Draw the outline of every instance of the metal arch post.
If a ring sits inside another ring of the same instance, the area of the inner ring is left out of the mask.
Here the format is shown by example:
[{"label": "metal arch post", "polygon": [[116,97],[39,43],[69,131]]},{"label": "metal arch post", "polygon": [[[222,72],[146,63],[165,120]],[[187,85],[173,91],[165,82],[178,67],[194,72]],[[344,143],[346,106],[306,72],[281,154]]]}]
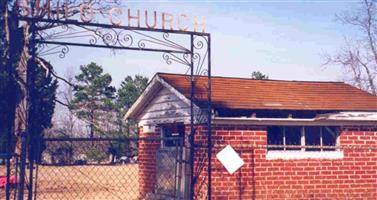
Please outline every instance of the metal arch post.
[{"label": "metal arch post", "polygon": [[207,132],[208,158],[208,168],[207,166],[208,174],[208,181],[207,192],[208,200],[211,200],[211,195],[212,197],[211,191],[211,187],[212,179],[211,181],[212,175],[211,177],[212,169],[212,160],[211,162],[212,156],[212,120],[212,101],[211,94],[212,96],[211,87],[211,39],[209,34],[208,36],[208,42],[207,46],[208,50],[208,78],[208,88],[207,92],[208,98],[208,105],[207,128]]},{"label": "metal arch post", "polygon": [[[195,167],[195,132],[196,134],[195,127],[195,112],[194,108],[195,98],[196,77],[194,66],[194,57],[195,53],[194,40],[194,36],[192,33],[190,36],[191,47],[190,74],[191,91],[190,94],[190,134],[189,138],[190,144],[190,168],[191,166],[190,173],[190,194],[189,196],[191,200],[193,200],[195,195],[195,186],[197,179],[194,173]],[[212,96],[211,89],[211,50],[210,46],[211,44],[210,35],[207,35],[207,49],[208,53],[207,62],[207,85],[208,83],[207,92],[207,152],[208,163],[207,172],[208,181],[207,190],[207,199],[211,200],[212,196],[211,186],[212,182],[211,178],[212,168],[212,160],[211,162],[212,154],[212,120],[212,101],[211,94]],[[201,76],[198,73],[197,76]]]},{"label": "metal arch post", "polygon": [[190,34],[190,46],[191,44],[190,51],[190,82],[191,86],[190,99],[190,136],[189,134],[190,151],[190,194],[189,196],[190,200],[194,200],[195,186],[195,182],[196,182],[194,174],[194,160],[195,152],[194,154],[195,148],[195,140],[194,136],[195,132],[194,127],[194,96],[195,92],[194,69],[194,38],[193,34]]}]

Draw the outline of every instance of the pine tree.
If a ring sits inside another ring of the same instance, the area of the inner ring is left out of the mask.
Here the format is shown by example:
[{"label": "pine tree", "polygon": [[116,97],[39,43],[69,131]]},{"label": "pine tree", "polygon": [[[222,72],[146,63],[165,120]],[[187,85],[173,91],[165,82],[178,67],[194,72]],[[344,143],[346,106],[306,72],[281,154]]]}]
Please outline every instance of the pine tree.
[{"label": "pine tree", "polygon": [[76,113],[77,117],[83,120],[89,124],[90,133],[90,137],[94,137],[94,135],[98,133],[102,134],[104,133],[103,128],[100,124],[101,119],[106,113],[111,112],[114,106],[112,101],[114,97],[115,89],[114,87],[110,86],[112,79],[109,74],[103,74],[103,70],[102,67],[93,62],[91,64],[85,65],[80,66],[81,73],[75,77],[77,84],[76,88],[74,88],[74,98],[72,101],[70,106],[73,112]]},{"label": "pine tree", "polygon": [[[133,104],[141,94],[146,87],[148,82],[148,78],[140,75],[136,75],[135,77],[128,76],[122,81],[119,89],[118,89],[114,108],[116,113],[116,120],[114,124],[118,130],[114,134],[118,137],[128,137],[128,138],[136,136],[137,130],[137,125],[135,121],[124,121],[124,116],[128,110]],[[112,162],[117,157],[125,156],[130,157],[134,156],[138,153],[134,150],[138,148],[136,144],[130,140],[126,140],[125,142],[112,142],[109,150],[113,156]]]},{"label": "pine tree", "polygon": [[127,129],[128,125],[123,123],[123,117],[128,110],[133,104],[141,94],[146,87],[148,83],[148,78],[140,75],[136,75],[134,78],[130,76],[127,76],[121,83],[120,87],[117,92],[116,106],[118,130],[120,132],[122,132],[123,127],[125,124]]}]

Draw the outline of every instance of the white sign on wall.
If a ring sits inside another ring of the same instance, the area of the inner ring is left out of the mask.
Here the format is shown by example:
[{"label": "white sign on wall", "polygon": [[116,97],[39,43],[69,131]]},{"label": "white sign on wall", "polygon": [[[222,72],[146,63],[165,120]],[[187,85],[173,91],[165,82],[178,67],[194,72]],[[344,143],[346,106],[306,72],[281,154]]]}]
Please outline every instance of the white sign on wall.
[{"label": "white sign on wall", "polygon": [[229,145],[226,146],[226,147],[219,152],[216,156],[217,158],[223,165],[230,174],[232,174],[245,164],[244,163],[244,162],[235,150]]}]

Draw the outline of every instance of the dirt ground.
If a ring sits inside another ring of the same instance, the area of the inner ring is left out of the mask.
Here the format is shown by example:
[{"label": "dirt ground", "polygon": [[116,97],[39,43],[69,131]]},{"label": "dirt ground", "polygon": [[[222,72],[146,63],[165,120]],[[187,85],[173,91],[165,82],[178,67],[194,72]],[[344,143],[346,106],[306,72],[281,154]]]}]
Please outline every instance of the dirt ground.
[{"label": "dirt ground", "polygon": [[[64,166],[60,167],[54,166],[39,166],[38,173],[34,173],[34,176],[37,176],[37,184],[35,188],[37,192],[37,200],[94,200],[98,199],[109,200],[121,199],[126,200],[133,200],[138,198],[138,168],[137,164],[126,164],[128,165],[104,166],[93,165],[91,166]],[[0,199],[5,199],[5,189],[0,187]],[[0,176],[5,175],[5,171],[0,165]]]}]

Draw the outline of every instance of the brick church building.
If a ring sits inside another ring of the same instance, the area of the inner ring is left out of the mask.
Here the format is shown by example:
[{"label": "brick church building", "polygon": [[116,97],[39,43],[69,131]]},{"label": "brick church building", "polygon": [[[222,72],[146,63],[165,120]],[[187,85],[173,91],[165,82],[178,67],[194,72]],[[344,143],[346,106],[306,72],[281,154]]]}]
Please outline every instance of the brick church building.
[{"label": "brick church building", "polygon": [[[257,80],[222,77],[212,77],[212,141],[213,145],[212,160],[212,199],[372,199],[377,199],[377,97],[342,82],[283,81],[279,80]],[[139,140],[139,191],[142,198],[165,195],[183,198],[187,197],[190,169],[187,165],[188,148],[170,155],[181,158],[168,175],[161,171],[164,164],[159,162],[167,157],[160,154],[165,149],[174,148],[175,143],[164,139],[181,138],[187,145],[187,137],[190,131],[190,83],[187,75],[157,73],[152,79],[144,92],[126,115],[125,119],[136,119],[140,128],[139,139],[163,137],[161,141]],[[195,194],[196,199],[205,199],[207,190],[206,149],[198,146],[195,152],[194,170],[196,175]],[[227,145],[231,146],[245,163],[231,175],[215,156]],[[195,142],[205,146],[207,140],[206,125],[197,120]],[[205,77],[197,77],[197,91],[203,93],[207,81]],[[204,109],[200,102],[205,100],[205,95],[200,95],[194,109]],[[159,184],[166,175],[174,178],[171,184]]]}]

